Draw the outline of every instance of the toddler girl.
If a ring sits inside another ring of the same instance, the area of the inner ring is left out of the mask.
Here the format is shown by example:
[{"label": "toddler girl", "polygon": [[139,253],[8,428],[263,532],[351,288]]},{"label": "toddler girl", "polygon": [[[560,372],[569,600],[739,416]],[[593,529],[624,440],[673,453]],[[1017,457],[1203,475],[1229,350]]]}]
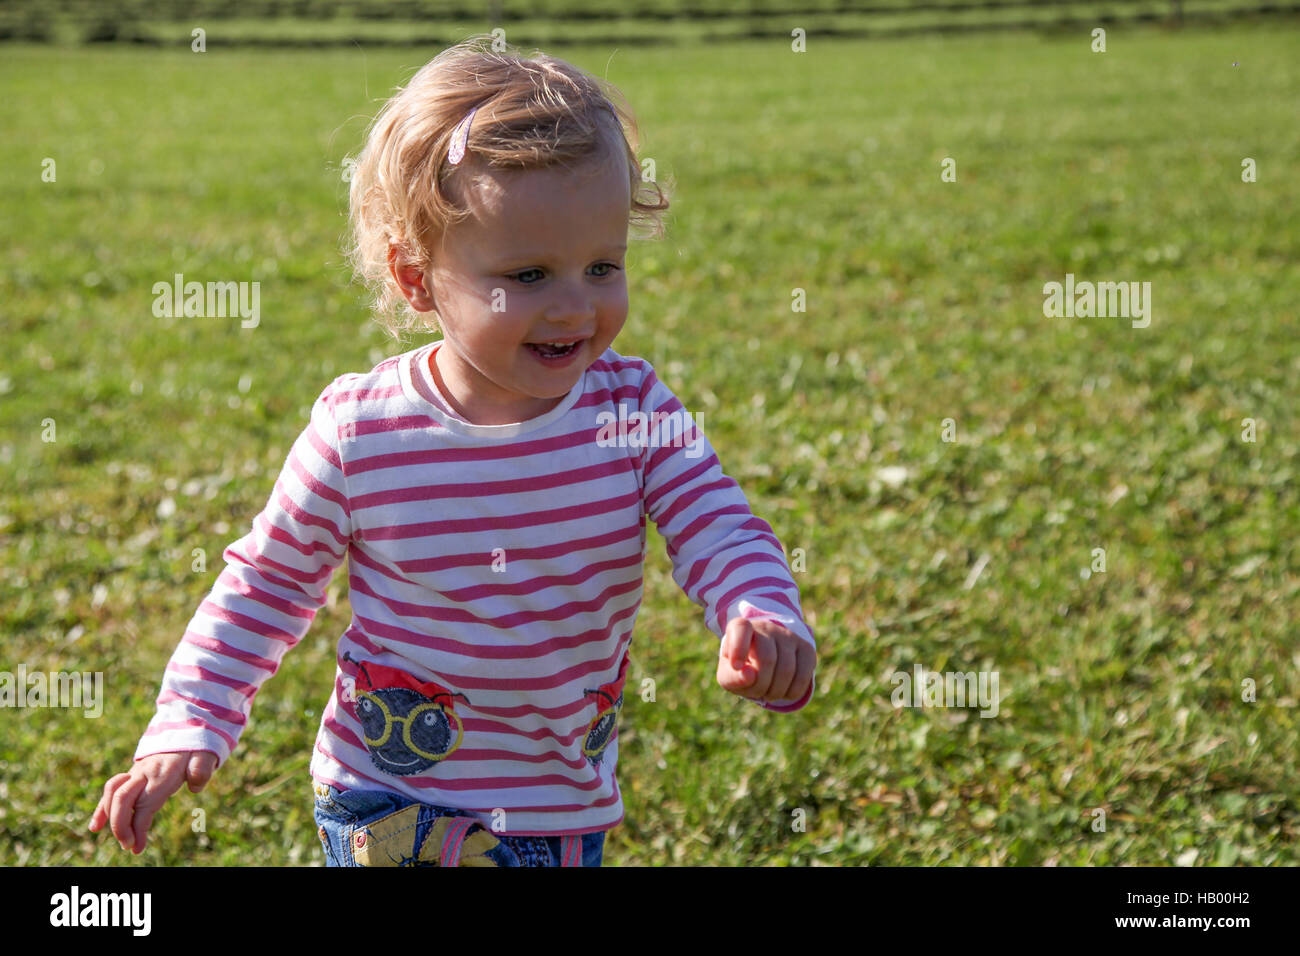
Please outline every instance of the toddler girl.
[{"label": "toddler girl", "polygon": [[89,828],[110,827],[123,847],[142,852],[154,813],[183,782],[197,793],[236,746],[258,689],[307,630],[345,556],[353,620],[338,642],[338,668],[311,762],[318,833],[329,865],[600,865],[604,833],[624,817],[615,771],[629,647],[641,599],[647,516],[665,538],[677,581],[721,641],[717,678],[723,688],[771,710],[797,711],[812,695],[816,652],[781,545],[728,476],[695,423],[646,361],[611,349],[629,311],[624,261],[631,222],[661,231],[664,192],[641,181],[635,121],[616,89],[558,59],[494,51],[482,35],[442,52],[390,100],[372,125],[350,185],[353,265],[376,293],[376,310],[394,336],[433,313],[442,339],[385,360],[367,373],[343,374],[323,389],[252,531],[225,550],[226,565],[168,664],[154,716],[137,748],[132,770],[109,779]]}]

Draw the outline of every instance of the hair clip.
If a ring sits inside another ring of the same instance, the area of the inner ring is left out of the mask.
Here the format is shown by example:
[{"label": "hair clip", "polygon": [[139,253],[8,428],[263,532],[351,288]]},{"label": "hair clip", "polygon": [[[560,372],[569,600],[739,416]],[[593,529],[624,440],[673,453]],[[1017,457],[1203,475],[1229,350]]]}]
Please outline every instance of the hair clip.
[{"label": "hair clip", "polygon": [[467,142],[473,118],[478,109],[477,105],[470,110],[457,126],[452,135],[452,139],[448,154],[448,162],[452,165],[458,165],[465,157]]}]

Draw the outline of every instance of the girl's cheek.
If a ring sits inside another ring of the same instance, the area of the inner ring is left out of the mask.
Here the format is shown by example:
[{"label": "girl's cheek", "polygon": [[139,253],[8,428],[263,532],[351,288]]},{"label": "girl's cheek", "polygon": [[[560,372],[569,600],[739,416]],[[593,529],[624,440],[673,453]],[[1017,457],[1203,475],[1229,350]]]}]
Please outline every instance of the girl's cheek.
[{"label": "girl's cheek", "polygon": [[509,322],[519,311],[523,300],[521,293],[502,284],[494,287],[490,290],[485,302],[485,315],[495,324],[500,325]]}]

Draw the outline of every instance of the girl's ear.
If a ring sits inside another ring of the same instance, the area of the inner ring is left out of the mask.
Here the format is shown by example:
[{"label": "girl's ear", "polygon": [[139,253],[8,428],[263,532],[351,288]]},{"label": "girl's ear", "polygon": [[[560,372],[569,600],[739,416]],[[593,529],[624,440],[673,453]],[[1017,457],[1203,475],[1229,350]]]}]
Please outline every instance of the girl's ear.
[{"label": "girl's ear", "polygon": [[396,244],[389,247],[389,269],[403,295],[417,312],[428,312],[435,310],[435,302],[426,282],[424,273],[418,266],[409,261]]}]

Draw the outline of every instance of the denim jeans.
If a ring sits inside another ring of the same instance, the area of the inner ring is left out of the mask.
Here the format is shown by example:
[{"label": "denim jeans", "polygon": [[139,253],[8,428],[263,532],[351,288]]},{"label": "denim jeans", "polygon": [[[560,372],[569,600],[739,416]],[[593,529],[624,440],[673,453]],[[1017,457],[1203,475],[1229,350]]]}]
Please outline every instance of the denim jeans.
[{"label": "denim jeans", "polygon": [[511,836],[491,832],[465,811],[419,803],[399,794],[382,791],[341,790],[316,782],[314,815],[328,866],[548,866],[577,865],[597,868],[602,862],[604,832],[561,837]]}]

